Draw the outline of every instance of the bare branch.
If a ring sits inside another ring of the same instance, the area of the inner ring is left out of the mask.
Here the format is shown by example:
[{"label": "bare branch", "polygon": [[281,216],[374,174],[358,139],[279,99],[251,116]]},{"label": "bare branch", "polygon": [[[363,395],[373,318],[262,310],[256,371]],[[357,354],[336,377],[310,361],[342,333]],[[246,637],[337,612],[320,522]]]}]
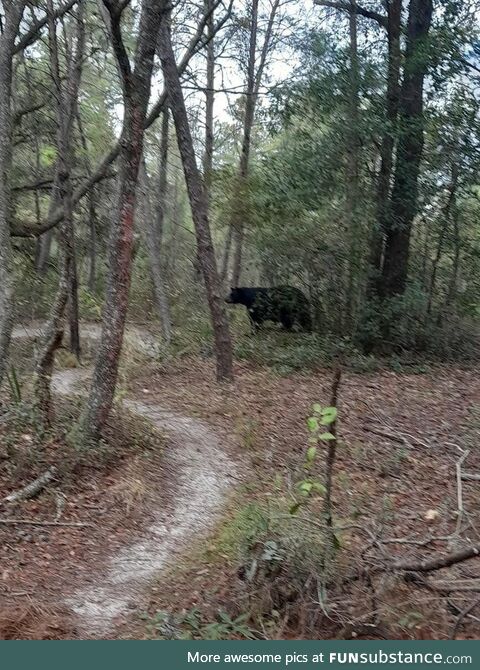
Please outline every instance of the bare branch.
[{"label": "bare branch", "polygon": [[[75,189],[72,196],[72,203],[76,204],[89,192],[91,188],[105,177],[109,167],[119,155],[121,149],[119,140],[104,157],[86,180]],[[209,12],[203,15],[196,31],[189,43],[178,65],[178,70],[180,75],[184,74],[191,59],[208,43],[209,39],[203,33],[211,11],[221,4],[221,0],[217,0]],[[15,237],[36,237],[58,225],[63,218],[63,208],[58,208],[48,220],[41,224],[12,222],[11,227],[11,235]],[[166,101],[166,93],[165,88],[152,108],[146,118],[145,129],[147,129],[156,121],[163,109]],[[232,0],[230,2],[226,12],[215,25],[214,34],[222,29],[232,12]]]},{"label": "bare branch", "polygon": [[370,10],[358,5],[354,6],[348,2],[343,2],[339,0],[314,0],[314,4],[320,6],[350,13],[353,12],[353,6],[357,14],[364,17],[375,21],[382,27],[386,29],[388,26],[388,19],[386,15]]},{"label": "bare branch", "polygon": [[393,570],[413,572],[431,572],[451,566],[480,556],[480,543],[466,548],[460,551],[443,556],[417,562],[405,561],[400,561],[393,563]]},{"label": "bare branch", "polygon": [[[14,52],[15,54],[20,52],[29,46],[37,40],[39,32],[48,22],[48,15],[45,15],[42,19],[36,20],[30,28],[21,38],[14,48]],[[68,2],[53,13],[53,17],[54,19],[62,17],[64,15],[76,4],[78,0],[68,0]]]}]

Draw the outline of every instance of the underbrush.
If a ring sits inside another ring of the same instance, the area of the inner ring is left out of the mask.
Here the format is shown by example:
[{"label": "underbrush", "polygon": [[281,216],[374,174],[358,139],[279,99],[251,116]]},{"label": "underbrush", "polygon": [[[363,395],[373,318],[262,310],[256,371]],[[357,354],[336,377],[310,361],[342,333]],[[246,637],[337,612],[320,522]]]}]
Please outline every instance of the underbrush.
[{"label": "underbrush", "polygon": [[427,371],[429,366],[439,361],[434,358],[412,353],[407,351],[385,355],[365,354],[349,340],[314,334],[286,333],[276,330],[265,330],[254,336],[240,336],[235,341],[235,355],[237,359],[251,362],[256,365],[269,367],[280,376],[287,376],[296,372],[308,373],[337,366],[340,362],[344,368],[359,374],[368,374],[384,369],[422,374]]},{"label": "underbrush", "polygon": [[466,362],[477,360],[480,346],[480,334],[477,308],[473,305],[466,304],[443,310],[439,305],[435,309],[430,305],[424,292],[417,286],[411,284],[403,296],[395,297],[388,300],[372,300],[365,307],[354,339],[362,350],[376,352],[379,356],[400,358],[407,362],[418,363],[422,361],[441,362]]},{"label": "underbrush", "polygon": [[[366,451],[361,459],[355,452],[361,442],[335,442],[340,454],[335,476],[331,526],[325,513],[327,482],[325,464],[332,438],[324,422],[335,421],[336,414],[315,404],[312,416],[307,419],[308,435],[305,461],[292,463],[286,471],[271,463],[257,468],[256,477],[238,491],[236,500],[213,537],[181,566],[172,576],[176,598],[144,616],[149,638],[220,639],[244,638],[275,639],[383,638],[388,639],[442,639],[460,634],[478,637],[478,627],[460,615],[465,605],[465,585],[469,574],[457,566],[447,572],[422,572],[423,561],[433,561],[471,546],[469,524],[475,523],[475,506],[465,528],[456,522],[455,498],[425,502],[434,508],[405,507],[403,496],[415,486],[417,471],[428,454],[421,454],[421,447],[382,454],[383,460],[377,461],[379,452]],[[437,453],[434,468],[442,471],[453,455]],[[477,416],[471,415],[472,431],[478,436]],[[465,494],[464,502],[470,508],[473,500]],[[177,593],[184,580],[186,592]],[[377,480],[388,484],[374,487]],[[454,584],[459,584],[459,593],[454,592]],[[470,584],[476,593],[475,579]],[[465,445],[470,445],[467,431]]]},{"label": "underbrush", "polygon": [[83,476],[92,470],[108,470],[124,460],[150,451],[158,453],[163,447],[163,440],[149,422],[121,408],[114,410],[104,432],[104,436],[95,449],[89,450],[79,450],[69,437],[72,427],[77,422],[80,412],[79,403],[63,400],[56,402],[54,422],[50,430],[45,431],[29,398],[17,403],[10,402],[0,409],[0,487],[5,490],[18,487],[36,478],[53,465],[57,471],[57,478],[64,485],[78,486]]}]

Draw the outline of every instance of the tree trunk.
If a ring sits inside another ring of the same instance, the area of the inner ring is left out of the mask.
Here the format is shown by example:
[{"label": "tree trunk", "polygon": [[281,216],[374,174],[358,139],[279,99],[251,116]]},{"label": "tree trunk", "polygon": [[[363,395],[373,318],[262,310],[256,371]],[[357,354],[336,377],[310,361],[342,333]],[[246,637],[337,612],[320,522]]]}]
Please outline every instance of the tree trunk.
[{"label": "tree trunk", "polygon": [[173,190],[173,197],[171,223],[171,232],[168,247],[168,253],[165,254],[164,275],[166,278],[171,276],[172,272],[175,273],[175,264],[177,259],[178,241],[178,236],[179,228],[182,223],[184,214],[184,205],[181,192],[179,187],[180,177],[177,170],[175,172]]},{"label": "tree trunk", "polygon": [[[89,243],[88,247],[89,257],[89,266],[87,284],[88,289],[91,294],[95,294],[96,288],[96,262],[97,240],[97,214],[96,210],[97,206],[95,188],[93,185],[88,194],[88,215]],[[79,133],[84,156],[86,170],[89,177],[92,173],[92,169],[88,154],[88,147],[79,110],[77,104],[76,114],[77,126]]]},{"label": "tree trunk", "polygon": [[348,226],[349,248],[349,263],[345,314],[346,330],[352,332],[355,318],[356,304],[356,290],[360,265],[359,230],[357,219],[359,192],[359,73],[357,37],[357,5],[356,0],[351,0],[351,10],[349,14],[350,54],[350,83],[347,126],[348,125],[346,179],[346,203]]},{"label": "tree trunk", "polygon": [[452,264],[452,272],[443,309],[439,314],[438,319],[438,324],[440,325],[448,311],[454,300],[456,295],[458,278],[460,266],[461,246],[459,223],[459,213],[456,206],[452,214],[453,226],[454,254]]},{"label": "tree trunk", "polygon": [[102,330],[87,407],[80,424],[81,440],[84,447],[89,447],[97,441],[108,418],[113,403],[128,305],[132,261],[134,217],[138,176],[143,149],[144,134],[153,68],[153,64],[159,26],[164,10],[158,0],[143,0],[142,4],[134,67],[130,64],[121,30],[121,10],[109,0],[103,1],[110,14],[111,39],[122,80],[124,106],[125,110],[118,167],[118,191],[116,212],[112,222],[108,247],[108,273],[104,308],[102,320]]},{"label": "tree trunk", "polygon": [[231,284],[235,287],[239,286],[241,273],[244,234],[245,224],[244,219],[247,213],[245,205],[251,141],[251,135],[254,118],[256,101],[255,90],[255,62],[257,42],[258,20],[258,10],[259,0],[252,0],[251,10],[249,46],[249,53],[247,67],[247,81],[242,142],[237,186],[232,209],[232,239],[234,247],[232,278]]},{"label": "tree trunk", "polygon": [[203,173],[207,202],[210,203],[212,178],[214,140],[214,95],[215,73],[215,55],[214,32],[214,23],[213,0],[205,0],[205,10],[208,15],[207,26],[207,33],[209,40],[206,50],[207,65],[206,66],[206,88],[205,95],[206,99],[205,114],[205,148],[203,162]]},{"label": "tree trunk", "polygon": [[452,167],[451,182],[449,188],[447,200],[444,211],[443,220],[438,242],[435,258],[432,265],[432,269],[428,294],[427,317],[431,314],[436,284],[436,278],[439,264],[443,251],[444,243],[448,227],[450,223],[452,207],[454,206],[458,181],[458,170],[455,163]]},{"label": "tree trunk", "polygon": [[1,386],[7,365],[13,320],[13,267],[9,220],[10,216],[10,176],[12,156],[11,99],[12,87],[12,65],[15,39],[26,2],[13,0],[9,4],[3,3],[2,30],[0,34],[0,386]]},{"label": "tree trunk", "polygon": [[222,264],[221,277],[222,284],[224,284],[227,278],[228,274],[229,265],[233,233],[233,226],[230,224],[227,230],[227,235],[225,240],[224,249],[222,260]]},{"label": "tree trunk", "polygon": [[50,426],[52,411],[50,384],[54,362],[55,352],[62,340],[65,309],[68,304],[69,311],[70,337],[70,348],[79,358],[80,352],[74,226],[71,179],[72,157],[71,137],[76,103],[81,77],[85,38],[84,27],[84,2],[79,2],[76,24],[76,52],[66,54],[68,72],[64,83],[60,68],[60,60],[53,4],[52,0],[47,0],[50,68],[55,91],[57,132],[57,154],[56,179],[58,186],[52,197],[51,208],[57,206],[57,195],[65,214],[59,232],[59,242],[61,265],[57,294],[50,317],[49,323],[37,361],[35,377],[35,402],[45,428]]},{"label": "tree trunk", "polygon": [[[232,276],[232,286],[238,286],[240,282],[245,231],[245,220],[248,215],[247,198],[248,178],[251,144],[251,135],[254,121],[256,104],[270,47],[274,24],[277,12],[280,5],[280,0],[273,0],[271,7],[257,69],[255,69],[257,44],[259,0],[252,0],[249,45],[249,53],[247,67],[247,81],[242,143],[236,193],[233,204],[231,225],[234,248]],[[228,253],[226,255],[228,266]]]},{"label": "tree trunk", "polygon": [[399,135],[396,159],[395,176],[387,219],[385,251],[380,287],[380,296],[389,297],[404,294],[407,280],[411,230],[417,207],[419,174],[424,142],[423,95],[424,80],[427,68],[428,48],[427,41],[432,19],[432,0],[410,0],[404,73],[399,110]]},{"label": "tree trunk", "polygon": [[[159,53],[171,109],[175,124],[178,146],[182,161],[196,235],[199,258],[206,289],[214,334],[217,366],[217,380],[231,380],[233,375],[232,348],[228,322],[220,279],[218,273],[208,218],[208,205],[204,185],[196,161],[186,108],[171,41],[169,23],[166,16],[162,21],[160,29]],[[162,0],[162,5],[166,10],[168,6],[167,0]]]},{"label": "tree trunk", "polygon": [[381,272],[383,258],[386,221],[390,192],[394,149],[397,126],[400,93],[401,39],[401,22],[402,0],[390,0],[387,7],[387,27],[388,49],[387,83],[385,125],[380,152],[380,169],[378,174],[376,200],[377,202],[376,221],[371,240],[369,294],[376,293]]},{"label": "tree trunk", "polygon": [[[52,228],[38,238],[38,249],[36,263],[37,272],[41,275],[45,275],[47,272],[54,232]],[[53,185],[52,190],[51,198],[55,197],[53,193],[55,188]]]},{"label": "tree trunk", "polygon": [[166,191],[166,165],[167,153],[163,151],[163,145],[168,142],[168,112],[164,112],[164,119],[167,118],[167,124],[162,124],[160,172],[165,171],[165,178],[160,177],[159,182],[157,214],[155,218],[151,202],[151,189],[144,159],[140,167],[139,182],[141,197],[139,204],[140,216],[142,223],[141,227],[144,233],[144,237],[149,257],[150,268],[155,297],[162,328],[162,337],[165,343],[169,346],[172,336],[170,311],[165,286],[162,265],[163,253],[162,249],[163,223]]}]

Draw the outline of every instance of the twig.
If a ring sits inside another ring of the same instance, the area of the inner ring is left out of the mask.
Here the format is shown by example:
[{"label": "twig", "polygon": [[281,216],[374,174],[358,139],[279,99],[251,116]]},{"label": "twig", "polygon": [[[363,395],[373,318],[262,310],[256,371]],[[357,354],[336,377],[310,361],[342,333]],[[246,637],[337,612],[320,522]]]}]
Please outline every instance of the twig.
[{"label": "twig", "polygon": [[461,457],[458,460],[456,464],[457,493],[457,515],[456,533],[458,534],[460,530],[464,514],[465,514],[463,499],[462,474],[462,466],[471,451],[465,450]]},{"label": "twig", "polygon": [[411,538],[390,538],[380,540],[384,544],[398,544],[411,545],[420,547],[424,547],[435,542],[446,542],[452,539],[452,535],[447,536],[431,536],[423,540],[418,540]]},{"label": "twig", "polygon": [[394,442],[400,443],[407,448],[412,449],[413,447],[404,436],[399,433],[392,433],[382,430],[378,429],[368,426],[363,426],[363,430],[388,439]]},{"label": "twig", "polygon": [[469,615],[472,610],[480,604],[480,597],[470,604],[470,605],[460,612],[451,634],[450,639],[454,640],[463,621],[467,615]]},{"label": "twig", "polygon": [[51,526],[83,527],[87,527],[93,525],[89,523],[71,522],[49,521],[39,521],[27,519],[0,519],[0,524],[9,525],[25,524],[26,525]]},{"label": "twig", "polygon": [[62,515],[66,502],[66,496],[61,492],[57,492],[55,497],[56,509],[56,514],[54,520],[56,522],[58,522]]},{"label": "twig", "polygon": [[28,485],[4,498],[4,502],[9,502],[9,503],[21,501],[31,498],[38,494],[45,486],[53,480],[57,470],[55,466],[51,466],[48,470]]}]

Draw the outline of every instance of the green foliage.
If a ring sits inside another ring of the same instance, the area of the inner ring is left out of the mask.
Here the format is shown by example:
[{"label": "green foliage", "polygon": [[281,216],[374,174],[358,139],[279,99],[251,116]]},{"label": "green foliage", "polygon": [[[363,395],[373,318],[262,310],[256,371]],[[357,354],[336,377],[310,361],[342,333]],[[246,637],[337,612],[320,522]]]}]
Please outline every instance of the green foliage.
[{"label": "green foliage", "polygon": [[365,309],[357,334],[358,346],[368,350],[373,350],[388,357],[386,361],[393,369],[414,364],[416,372],[422,372],[422,366],[418,364],[422,359],[431,361],[468,360],[475,358],[478,351],[479,337],[475,319],[466,314],[452,313],[437,316],[433,319],[427,315],[427,295],[418,285],[410,285],[404,295],[388,300],[370,302]]},{"label": "green foliage", "polygon": [[[317,403],[312,404],[312,414],[306,421],[309,434],[308,442],[309,446],[307,449],[303,466],[305,473],[310,473],[315,464],[318,454],[318,448],[321,445],[337,439],[332,432],[325,431],[325,427],[330,426],[335,423],[337,416],[337,409],[334,407],[324,407]],[[290,508],[290,514],[295,514],[315,496],[323,497],[326,492],[326,488],[322,482],[309,474],[306,478],[303,478],[296,483],[296,491],[298,495]]]},{"label": "green foliage", "polygon": [[255,632],[248,626],[249,614],[243,614],[232,619],[225,611],[219,611],[215,621],[205,621],[200,610],[195,608],[183,614],[173,615],[164,611],[158,611],[151,617],[145,614],[141,617],[146,621],[147,629],[152,639],[211,640],[240,639],[256,639]]},{"label": "green foliage", "polygon": [[80,287],[78,296],[79,298],[79,309],[80,313],[84,319],[96,321],[101,318],[102,310],[101,304],[97,297],[84,287]]},{"label": "green foliage", "polygon": [[216,548],[219,553],[238,558],[245,555],[249,548],[253,546],[259,537],[263,537],[268,532],[269,524],[269,512],[263,507],[255,502],[251,502],[240,508],[221,530],[216,542]]}]

